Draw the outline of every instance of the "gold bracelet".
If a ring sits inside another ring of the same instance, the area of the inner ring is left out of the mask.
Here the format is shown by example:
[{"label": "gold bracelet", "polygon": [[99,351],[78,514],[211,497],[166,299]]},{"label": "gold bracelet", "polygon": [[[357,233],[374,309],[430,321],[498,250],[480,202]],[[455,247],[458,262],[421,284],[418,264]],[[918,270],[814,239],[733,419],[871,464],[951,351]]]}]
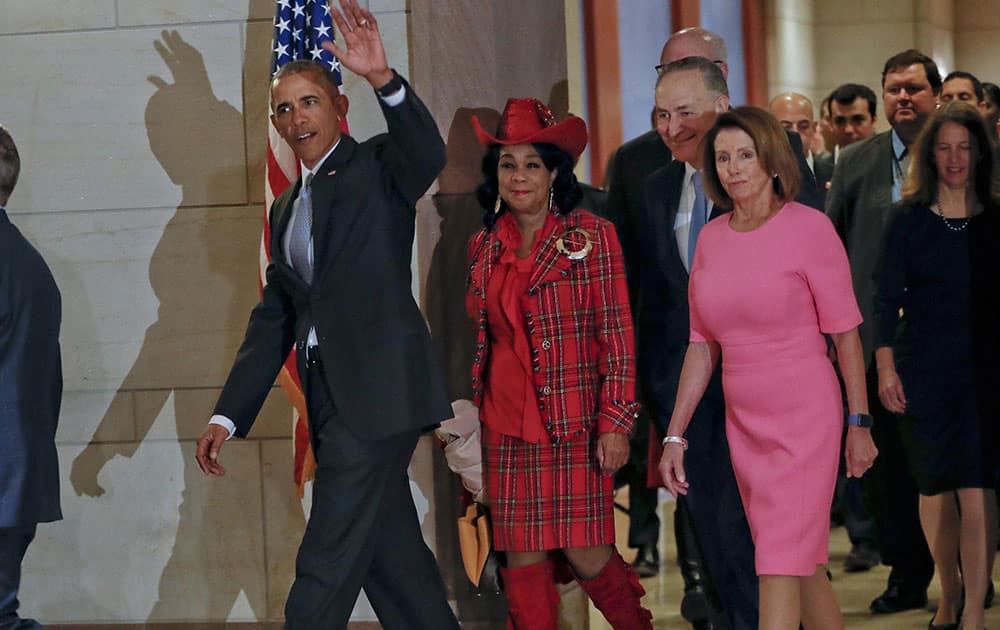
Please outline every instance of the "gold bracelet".
[{"label": "gold bracelet", "polygon": [[688,441],[684,438],[680,436],[668,435],[662,441],[662,446],[666,447],[665,446],[669,444],[679,444],[683,450],[688,450]]}]

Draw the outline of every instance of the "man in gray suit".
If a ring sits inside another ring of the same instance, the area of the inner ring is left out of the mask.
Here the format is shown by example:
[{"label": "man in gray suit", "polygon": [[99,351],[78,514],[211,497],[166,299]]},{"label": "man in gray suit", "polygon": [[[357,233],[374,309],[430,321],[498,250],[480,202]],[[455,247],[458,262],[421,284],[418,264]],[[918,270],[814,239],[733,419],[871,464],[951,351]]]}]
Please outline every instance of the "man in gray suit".
[{"label": "man in gray suit", "polygon": [[36,621],[19,618],[17,611],[22,558],[35,535],[37,523],[61,520],[57,458],[55,439],[62,389],[59,332],[61,317],[61,296],[48,267],[36,250],[8,219],[5,207],[19,176],[20,162],[16,145],[7,131],[0,126],[0,447],[0,630],[24,630],[41,627]]},{"label": "man in gray suit", "polygon": [[911,48],[894,56],[885,63],[882,76],[884,111],[892,129],[851,145],[840,153],[826,201],[826,211],[844,242],[850,261],[855,291],[864,320],[859,329],[868,370],[869,401],[875,422],[872,432],[879,454],[879,459],[864,479],[872,510],[879,530],[878,539],[882,561],[892,567],[886,591],[870,603],[870,610],[877,615],[926,606],[926,589],[933,575],[934,566],[921,530],[918,513],[918,495],[915,483],[906,468],[895,417],[881,406],[877,393],[877,375],[873,355],[872,315],[875,288],[873,274],[883,238],[885,219],[893,203],[898,202],[909,159],[908,151],[926,120],[935,110],[942,83],[935,61]]}]

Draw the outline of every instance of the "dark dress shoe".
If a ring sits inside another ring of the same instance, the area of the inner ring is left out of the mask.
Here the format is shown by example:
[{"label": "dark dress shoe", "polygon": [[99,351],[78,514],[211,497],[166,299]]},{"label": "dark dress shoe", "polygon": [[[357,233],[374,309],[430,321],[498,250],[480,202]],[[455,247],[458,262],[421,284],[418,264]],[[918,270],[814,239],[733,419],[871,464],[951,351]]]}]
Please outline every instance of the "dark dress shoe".
[{"label": "dark dress shoe", "polygon": [[957,622],[948,623],[940,624],[934,624],[934,618],[936,617],[936,613],[932,617],[928,625],[928,630],[959,630],[959,623]]},{"label": "dark dress shoe", "polygon": [[848,573],[861,572],[867,571],[877,566],[881,563],[881,558],[879,552],[867,545],[859,544],[853,546],[844,561],[844,571]]},{"label": "dark dress shoe", "polygon": [[912,592],[901,588],[896,584],[890,584],[886,591],[872,601],[869,608],[873,614],[891,614],[905,610],[922,608],[927,605],[926,591]]},{"label": "dark dress shoe", "polygon": [[632,567],[640,577],[645,578],[656,576],[659,572],[659,561],[658,552],[655,544],[651,544],[641,546],[638,551],[636,558],[632,563]]}]

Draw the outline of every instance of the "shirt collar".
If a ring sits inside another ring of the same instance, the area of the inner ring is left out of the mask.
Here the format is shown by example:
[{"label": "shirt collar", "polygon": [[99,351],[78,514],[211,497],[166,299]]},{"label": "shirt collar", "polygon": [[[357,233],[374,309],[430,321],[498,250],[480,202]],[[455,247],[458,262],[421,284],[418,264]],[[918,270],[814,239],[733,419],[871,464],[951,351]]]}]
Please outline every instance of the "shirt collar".
[{"label": "shirt collar", "polygon": [[316,164],[313,169],[309,169],[300,160],[301,180],[304,186],[307,176],[314,175],[318,169],[322,166],[336,149],[342,139],[341,135],[331,148]]},{"label": "shirt collar", "polygon": [[891,137],[894,156],[898,160],[902,159],[903,153],[908,149],[894,128],[891,131]]},{"label": "shirt collar", "polygon": [[685,180],[684,178],[685,185],[691,185],[693,174],[699,171],[689,163],[684,162],[685,168]]}]

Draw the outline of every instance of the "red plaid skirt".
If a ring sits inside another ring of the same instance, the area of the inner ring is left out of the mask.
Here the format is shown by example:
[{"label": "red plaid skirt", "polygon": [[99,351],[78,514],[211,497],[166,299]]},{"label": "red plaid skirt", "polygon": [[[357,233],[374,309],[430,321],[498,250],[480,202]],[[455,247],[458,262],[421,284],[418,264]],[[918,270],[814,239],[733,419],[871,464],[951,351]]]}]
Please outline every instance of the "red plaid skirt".
[{"label": "red plaid skirt", "polygon": [[558,444],[537,444],[491,431],[483,425],[483,451],[485,494],[491,510],[494,549],[508,551],[534,551],[613,544],[615,540],[613,505],[613,478],[600,472],[595,455],[597,435]]}]

